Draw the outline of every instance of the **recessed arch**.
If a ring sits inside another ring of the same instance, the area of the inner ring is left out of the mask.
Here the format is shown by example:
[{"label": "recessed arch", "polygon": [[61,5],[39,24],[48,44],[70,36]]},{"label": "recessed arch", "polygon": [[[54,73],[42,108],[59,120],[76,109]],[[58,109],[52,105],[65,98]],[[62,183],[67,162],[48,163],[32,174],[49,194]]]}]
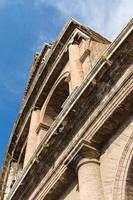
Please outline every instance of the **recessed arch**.
[{"label": "recessed arch", "polygon": [[128,131],[131,131],[130,135],[126,144],[123,150],[123,152],[120,160],[119,163],[117,170],[114,184],[113,195],[113,200],[132,200],[133,198],[133,128],[133,119],[131,116],[131,122],[130,127],[132,128]]},{"label": "recessed arch", "polygon": [[69,90],[68,73],[64,73],[66,74],[63,74],[53,87],[50,94],[49,95],[45,103],[45,105],[41,113],[41,121],[45,124],[49,126],[52,124],[52,123],[56,118],[61,111],[62,110],[62,106],[65,101],[69,95]]},{"label": "recessed arch", "polygon": [[128,169],[126,181],[125,194],[125,199],[128,200],[132,200],[133,198],[133,154],[131,160],[131,161]]}]

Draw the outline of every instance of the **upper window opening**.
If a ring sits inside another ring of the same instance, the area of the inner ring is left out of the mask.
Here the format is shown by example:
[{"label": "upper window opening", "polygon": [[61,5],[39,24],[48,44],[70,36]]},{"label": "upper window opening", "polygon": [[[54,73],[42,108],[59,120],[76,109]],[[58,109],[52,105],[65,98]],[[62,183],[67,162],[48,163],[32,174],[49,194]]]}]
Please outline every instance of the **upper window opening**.
[{"label": "upper window opening", "polygon": [[50,126],[51,124],[56,118],[61,111],[62,109],[62,107],[61,107],[69,95],[69,86],[68,82],[65,81],[66,78],[64,78],[58,85],[53,93],[49,102],[45,111],[44,120],[43,118],[44,123],[46,123]]}]

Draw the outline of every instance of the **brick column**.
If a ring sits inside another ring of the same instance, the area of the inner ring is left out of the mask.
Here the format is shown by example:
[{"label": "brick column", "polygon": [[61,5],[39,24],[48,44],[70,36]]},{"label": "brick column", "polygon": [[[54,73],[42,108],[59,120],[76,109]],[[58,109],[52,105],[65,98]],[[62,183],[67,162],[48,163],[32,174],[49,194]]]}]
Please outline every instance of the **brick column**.
[{"label": "brick column", "polygon": [[80,200],[104,200],[104,197],[102,184],[100,170],[100,164],[98,158],[99,156],[98,152],[93,149],[87,149],[89,150],[86,154],[86,152],[79,153],[75,158],[75,162],[78,176],[79,190],[80,196]]},{"label": "brick column", "polygon": [[82,64],[80,60],[80,50],[78,45],[76,44],[70,44],[69,49],[69,58],[70,66],[71,82],[71,89],[73,90],[75,87],[80,86],[84,78],[83,70],[82,68]]},{"label": "brick column", "polygon": [[29,131],[27,143],[26,151],[25,155],[24,166],[26,165],[32,156],[36,149],[37,145],[37,135],[36,130],[38,126],[40,118],[40,109],[38,108],[34,108],[31,115],[31,119]]}]

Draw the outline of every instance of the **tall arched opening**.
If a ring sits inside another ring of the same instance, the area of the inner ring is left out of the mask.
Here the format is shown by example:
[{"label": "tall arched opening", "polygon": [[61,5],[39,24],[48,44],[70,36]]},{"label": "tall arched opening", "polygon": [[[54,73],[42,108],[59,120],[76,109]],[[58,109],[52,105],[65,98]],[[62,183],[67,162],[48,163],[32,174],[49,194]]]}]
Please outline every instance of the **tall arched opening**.
[{"label": "tall arched opening", "polygon": [[49,94],[49,95],[44,105],[44,109],[42,110],[41,117],[41,122],[38,129],[37,134],[38,132],[38,142],[37,142],[39,145],[42,140],[47,134],[48,129],[49,129],[53,122],[54,122],[61,111],[62,110],[62,106],[65,101],[69,95],[69,84],[67,80],[67,77],[65,76],[55,85]]},{"label": "tall arched opening", "polygon": [[53,92],[47,105],[45,111],[43,119],[43,123],[48,125],[49,127],[56,118],[61,111],[62,110],[62,106],[65,101],[69,95],[69,85],[67,81],[66,82],[66,78],[63,78],[59,83]]}]

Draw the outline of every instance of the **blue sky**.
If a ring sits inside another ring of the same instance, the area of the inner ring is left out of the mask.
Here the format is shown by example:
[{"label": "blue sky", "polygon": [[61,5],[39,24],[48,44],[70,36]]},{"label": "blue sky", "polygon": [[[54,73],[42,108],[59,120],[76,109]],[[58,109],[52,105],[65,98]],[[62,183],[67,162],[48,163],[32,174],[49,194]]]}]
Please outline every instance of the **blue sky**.
[{"label": "blue sky", "polygon": [[21,104],[25,86],[32,61],[34,52],[40,50],[44,42],[50,42],[56,39],[64,24],[69,19],[67,18],[72,17],[102,34],[109,39],[113,40],[133,16],[133,0],[60,0],[0,0],[0,97],[0,147],[0,165],[1,167],[4,154],[12,128]]}]

